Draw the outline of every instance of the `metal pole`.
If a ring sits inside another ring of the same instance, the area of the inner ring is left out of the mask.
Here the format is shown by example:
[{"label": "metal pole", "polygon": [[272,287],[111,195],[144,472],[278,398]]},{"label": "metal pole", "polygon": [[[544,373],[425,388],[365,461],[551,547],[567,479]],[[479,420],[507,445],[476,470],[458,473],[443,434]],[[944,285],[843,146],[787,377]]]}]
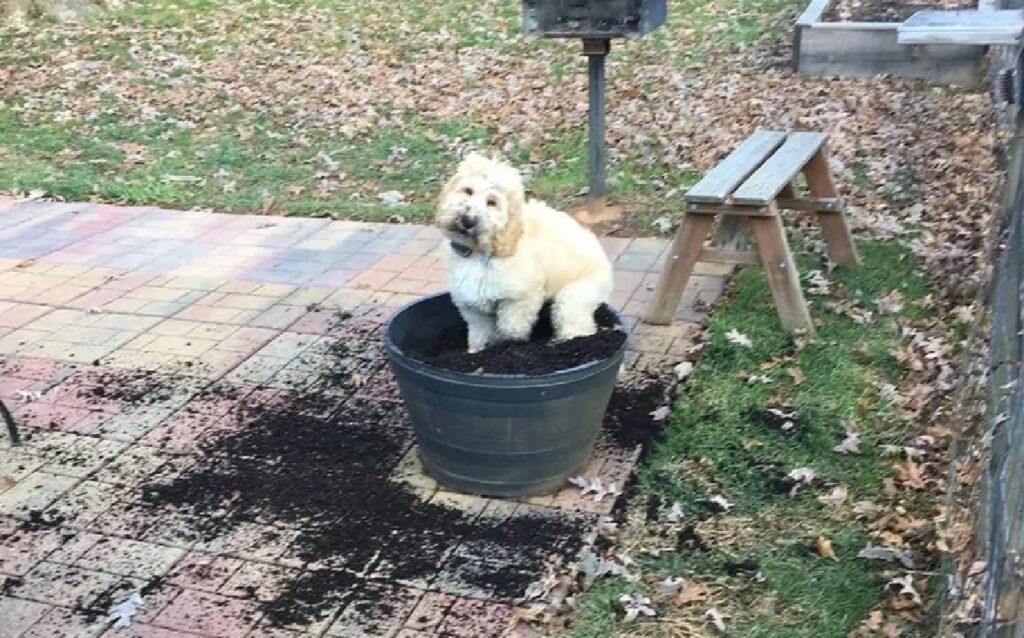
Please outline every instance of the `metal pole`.
[{"label": "metal pole", "polygon": [[589,158],[589,199],[597,199],[605,196],[605,160],[604,137],[605,106],[604,102],[605,88],[605,58],[610,49],[610,40],[583,40],[583,54],[588,57],[588,89],[589,99],[588,120],[589,138],[588,142]]}]

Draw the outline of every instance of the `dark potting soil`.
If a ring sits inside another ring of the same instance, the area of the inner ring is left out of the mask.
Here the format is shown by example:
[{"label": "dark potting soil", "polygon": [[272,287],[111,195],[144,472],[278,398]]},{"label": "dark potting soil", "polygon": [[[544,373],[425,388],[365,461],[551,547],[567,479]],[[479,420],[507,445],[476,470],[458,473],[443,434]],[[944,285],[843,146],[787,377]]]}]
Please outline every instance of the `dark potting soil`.
[{"label": "dark potting soil", "polygon": [[652,375],[634,377],[628,385],[617,384],[613,391],[605,417],[602,436],[615,448],[630,451],[642,445],[642,454],[648,450],[651,444],[659,439],[663,432],[664,423],[654,420],[651,415],[654,410],[667,404],[669,400],[669,389],[665,381]]},{"label": "dark potting soil", "polygon": [[903,0],[838,0],[823,14],[822,20],[828,22],[840,22],[844,21],[859,22],[903,22],[919,11],[935,9],[976,9],[977,2],[965,0],[959,2],[955,0],[938,0],[931,2],[907,2]]},{"label": "dark potting soil", "polygon": [[616,326],[614,316],[603,306],[594,313],[599,330],[593,335],[558,342],[552,340],[553,330],[551,323],[549,306],[544,307],[528,342],[501,342],[477,353],[467,353],[467,329],[462,321],[442,332],[437,339],[408,347],[406,352],[410,357],[437,368],[459,372],[474,373],[540,375],[568,369],[610,357],[618,350],[626,339],[626,333]]},{"label": "dark potting soil", "polygon": [[[303,414],[308,405],[303,398],[286,405],[255,407],[242,418],[243,430],[203,445],[206,455],[188,472],[165,483],[145,485],[143,502],[154,507],[174,506],[195,516],[197,533],[206,538],[217,538],[241,524],[272,521],[280,527],[299,531],[288,550],[290,558],[325,564],[329,568],[306,572],[287,582],[277,598],[263,603],[263,610],[275,624],[304,623],[344,602],[365,604],[379,601],[379,589],[367,589],[367,582],[354,574],[374,572],[389,581],[434,575],[450,552],[469,543],[478,545],[461,566],[453,556],[445,562],[453,577],[491,592],[499,599],[514,600],[537,576],[544,557],[551,551],[575,552],[583,532],[592,522],[588,519],[553,519],[545,525],[514,519],[490,526],[456,509],[425,502],[389,476],[410,446],[409,427],[399,405],[350,398],[328,419]],[[527,569],[513,572],[485,566],[484,557],[517,556]]]}]

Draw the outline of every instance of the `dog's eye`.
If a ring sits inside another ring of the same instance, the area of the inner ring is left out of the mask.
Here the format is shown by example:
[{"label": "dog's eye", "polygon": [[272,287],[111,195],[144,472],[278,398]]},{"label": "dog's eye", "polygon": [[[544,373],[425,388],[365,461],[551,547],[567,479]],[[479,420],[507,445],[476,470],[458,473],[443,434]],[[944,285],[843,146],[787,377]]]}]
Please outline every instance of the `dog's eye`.
[{"label": "dog's eye", "polygon": [[468,196],[472,196],[473,194],[473,189],[469,187],[464,187],[462,190],[463,193]]},{"label": "dog's eye", "polygon": [[488,197],[486,203],[488,207],[495,207],[497,206],[497,202],[496,198],[492,197]]}]

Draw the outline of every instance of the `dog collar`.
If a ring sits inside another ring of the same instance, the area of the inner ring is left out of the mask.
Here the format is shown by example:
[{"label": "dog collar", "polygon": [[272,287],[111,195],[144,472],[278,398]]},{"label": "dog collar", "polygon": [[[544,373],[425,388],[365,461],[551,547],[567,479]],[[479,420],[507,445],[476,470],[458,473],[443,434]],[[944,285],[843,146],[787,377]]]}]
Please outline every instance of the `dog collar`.
[{"label": "dog collar", "polygon": [[[454,241],[450,241],[450,246],[455,253],[460,257],[465,258],[469,258],[474,254],[474,250],[470,246]],[[490,254],[483,252],[477,252],[476,255],[479,262],[485,267],[490,264],[491,256]]]},{"label": "dog collar", "polygon": [[470,246],[455,241],[451,241],[450,246],[455,253],[460,257],[467,258],[473,254],[473,250]]}]

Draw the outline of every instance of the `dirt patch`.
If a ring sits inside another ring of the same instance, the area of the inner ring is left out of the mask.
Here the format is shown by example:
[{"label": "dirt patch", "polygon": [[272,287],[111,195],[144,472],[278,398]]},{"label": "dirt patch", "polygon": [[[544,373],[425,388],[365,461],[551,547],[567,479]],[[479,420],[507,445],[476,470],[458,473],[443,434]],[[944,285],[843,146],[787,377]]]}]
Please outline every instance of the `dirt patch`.
[{"label": "dirt patch", "polygon": [[[507,509],[479,514],[425,501],[405,484],[391,479],[394,471],[412,447],[411,429],[400,403],[372,398],[368,387],[349,382],[354,365],[368,378],[385,366],[379,341],[346,338],[312,353],[302,366],[316,366],[313,380],[304,390],[271,392],[219,382],[203,388],[188,388],[189,378],[133,372],[87,375],[75,380],[71,396],[99,406],[162,403],[180,397],[187,387],[192,398],[180,414],[204,413],[226,403],[234,406],[199,443],[199,452],[163,471],[140,488],[135,500],[116,503],[109,515],[123,515],[127,525],[173,533],[183,541],[224,544],[235,549],[281,547],[277,556],[309,565],[270,595],[248,592],[270,621],[281,626],[310,623],[343,606],[357,608],[366,624],[390,616],[389,607],[402,582],[427,581],[435,591],[483,591],[491,599],[513,603],[544,571],[545,562],[552,553],[572,562],[596,516],[539,508]],[[660,429],[649,413],[664,402],[666,387],[651,376],[617,388],[606,418],[600,445],[629,452],[652,439]],[[90,616],[116,602],[123,586],[81,602],[78,612]],[[49,528],[59,523],[46,512],[33,513],[32,527]],[[160,588],[160,580],[147,584],[147,594]]]},{"label": "dirt patch", "polygon": [[665,380],[651,375],[643,375],[633,379],[627,384],[619,384],[614,389],[605,418],[601,444],[624,450],[634,450],[640,445],[644,452],[662,435],[665,422],[654,420],[651,413],[658,408],[668,404],[670,388]]},{"label": "dirt patch", "polygon": [[[574,552],[586,520],[554,519],[543,534],[533,522],[503,521],[501,525],[489,525],[459,510],[425,502],[389,476],[411,445],[404,413],[398,405],[352,398],[326,418],[307,414],[322,408],[320,397],[314,395],[254,408],[240,417],[245,429],[202,445],[206,455],[185,474],[167,482],[147,485],[142,489],[145,505],[160,508],[169,506],[192,515],[194,532],[206,539],[218,538],[246,523],[274,522],[275,526],[297,533],[289,548],[289,558],[322,565],[326,568],[302,572],[286,583],[278,596],[264,603],[264,611],[275,624],[304,623],[343,603],[371,604],[379,594],[358,574],[374,574],[390,580],[426,578],[438,572],[449,554],[472,543],[486,548],[486,554],[471,553],[461,559],[475,569],[457,569],[457,577],[470,585],[486,589],[500,599],[511,600],[521,595],[538,572],[547,551]],[[491,568],[488,559],[503,555],[525,557],[521,571]]]},{"label": "dirt patch", "polygon": [[473,355],[467,352],[467,328],[462,322],[441,333],[439,338],[429,343],[417,344],[406,349],[410,357],[437,368],[459,372],[473,373],[540,375],[553,373],[609,358],[623,345],[627,334],[617,326],[613,315],[604,306],[594,313],[600,329],[593,335],[559,342],[552,341],[553,332],[549,308],[545,306],[528,342],[522,343],[499,343]]},{"label": "dirt patch", "polygon": [[903,22],[919,11],[937,9],[947,10],[956,9],[976,9],[976,2],[971,2],[964,0],[937,0],[933,2],[904,2],[900,0],[838,0],[822,15],[822,21],[829,22],[841,22],[845,21],[860,22]]},{"label": "dirt patch", "polygon": [[[540,517],[535,513],[499,517],[479,516],[438,504],[429,503],[389,477],[412,445],[410,427],[399,404],[356,397],[354,393],[329,410],[321,393],[296,393],[233,414],[239,428],[202,444],[202,458],[182,475],[142,486],[143,504],[157,511],[171,509],[189,518],[189,533],[202,540],[218,539],[247,524],[265,525],[270,521],[284,533],[294,534],[287,556],[322,568],[297,574],[272,600],[260,601],[269,619],[280,625],[307,622],[342,604],[384,612],[380,588],[390,582],[437,577],[450,584],[482,590],[497,600],[514,601],[541,574],[544,561],[553,551],[570,560],[579,549],[585,531],[594,523],[591,517],[562,514]],[[634,418],[650,421],[649,415],[627,410],[623,413],[610,412],[606,424],[612,444],[634,444],[638,439],[622,434]],[[329,380],[337,377],[336,365],[330,359],[360,348],[358,344],[329,350],[321,373]],[[624,406],[640,405],[625,390],[618,394]]]}]

